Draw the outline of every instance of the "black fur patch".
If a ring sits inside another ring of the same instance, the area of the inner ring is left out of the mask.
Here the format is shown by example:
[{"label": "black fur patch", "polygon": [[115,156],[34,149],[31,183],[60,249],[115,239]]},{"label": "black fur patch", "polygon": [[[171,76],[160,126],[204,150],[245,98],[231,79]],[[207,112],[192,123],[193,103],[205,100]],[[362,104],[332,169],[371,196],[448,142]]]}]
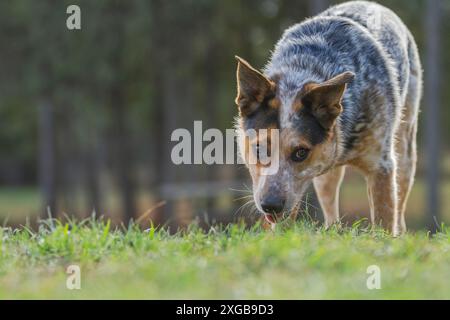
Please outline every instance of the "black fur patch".
[{"label": "black fur patch", "polygon": [[244,130],[253,129],[257,130],[261,129],[274,128],[279,128],[279,123],[278,110],[269,107],[268,104],[269,101],[275,97],[271,95],[265,98],[264,100],[255,112],[248,116],[244,118],[243,124],[244,126]]},{"label": "black fur patch", "polygon": [[367,128],[367,125],[371,122],[367,119],[370,118],[365,113],[361,113],[352,119],[348,119],[343,113],[341,120],[341,130],[344,134],[343,133],[344,140],[343,144],[344,148],[344,154],[348,154],[349,151],[352,150],[355,144],[358,140],[361,135]]},{"label": "black fur patch", "polygon": [[312,144],[313,146],[324,142],[329,135],[329,131],[322,127],[315,117],[311,114],[307,108],[302,108],[296,116],[292,120],[293,126],[298,132],[300,134]]}]

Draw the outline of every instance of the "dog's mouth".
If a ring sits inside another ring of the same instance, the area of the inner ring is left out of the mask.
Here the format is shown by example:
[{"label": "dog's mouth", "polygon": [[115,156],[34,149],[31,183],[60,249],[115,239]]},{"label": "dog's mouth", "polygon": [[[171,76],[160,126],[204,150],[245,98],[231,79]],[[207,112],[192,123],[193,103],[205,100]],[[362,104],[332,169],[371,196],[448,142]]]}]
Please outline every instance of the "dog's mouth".
[{"label": "dog's mouth", "polygon": [[289,212],[273,213],[264,213],[264,216],[267,222],[271,224],[275,224],[287,219],[290,219],[295,221],[298,215],[300,208],[300,202],[298,202]]},{"label": "dog's mouth", "polygon": [[271,213],[273,214],[264,214],[266,221],[272,224],[277,224],[275,223],[282,221],[284,217],[283,218],[283,213],[278,213],[280,214]]}]

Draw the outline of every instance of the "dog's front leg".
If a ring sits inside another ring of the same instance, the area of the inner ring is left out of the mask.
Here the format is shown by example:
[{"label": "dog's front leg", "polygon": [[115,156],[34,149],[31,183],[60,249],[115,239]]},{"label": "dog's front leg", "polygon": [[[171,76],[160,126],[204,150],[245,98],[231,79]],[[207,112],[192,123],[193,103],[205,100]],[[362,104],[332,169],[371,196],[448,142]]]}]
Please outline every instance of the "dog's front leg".
[{"label": "dog's front leg", "polygon": [[316,192],[318,198],[324,215],[325,225],[327,228],[334,223],[339,222],[339,191],[345,171],[345,166],[341,166],[335,168],[320,176],[314,178],[313,182]]},{"label": "dog's front leg", "polygon": [[376,170],[366,176],[367,181],[368,193],[371,215],[371,219],[372,223],[377,225],[381,224],[385,230],[392,232],[393,236],[398,236],[401,232],[397,225],[397,192],[395,174],[395,166],[389,166],[389,168],[384,167]]}]

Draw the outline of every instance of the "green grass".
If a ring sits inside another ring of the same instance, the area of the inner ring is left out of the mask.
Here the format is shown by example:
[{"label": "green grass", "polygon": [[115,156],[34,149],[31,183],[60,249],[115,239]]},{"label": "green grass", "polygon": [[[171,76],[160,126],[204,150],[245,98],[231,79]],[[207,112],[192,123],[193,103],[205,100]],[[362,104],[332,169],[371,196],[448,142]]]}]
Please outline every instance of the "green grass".
[{"label": "green grass", "polygon": [[[163,298],[185,299],[190,298],[223,298],[227,299],[250,298],[300,299],[323,298],[371,298],[379,299],[394,298],[450,298],[450,230],[445,229],[431,238],[424,233],[408,234],[396,240],[378,230],[372,231],[356,226],[350,228],[336,227],[327,231],[307,220],[292,226],[273,231],[265,231],[259,226],[248,229],[238,225],[212,228],[207,233],[194,226],[182,233],[170,235],[163,230],[150,229],[143,231],[136,226],[112,228],[108,222],[91,219],[80,223],[48,221],[41,224],[38,233],[25,228],[16,230],[0,228],[0,299],[19,298],[59,298],[63,299],[96,298],[140,298],[144,299]],[[81,290],[67,290],[65,267],[74,263],[81,267]],[[367,290],[367,266],[376,264],[381,268],[381,290]]]}]

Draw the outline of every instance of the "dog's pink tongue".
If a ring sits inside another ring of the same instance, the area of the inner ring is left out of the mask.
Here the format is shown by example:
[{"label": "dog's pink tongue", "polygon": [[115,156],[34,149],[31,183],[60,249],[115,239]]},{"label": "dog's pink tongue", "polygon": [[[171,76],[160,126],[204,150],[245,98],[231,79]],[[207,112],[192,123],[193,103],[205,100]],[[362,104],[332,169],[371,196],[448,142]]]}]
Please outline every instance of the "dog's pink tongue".
[{"label": "dog's pink tongue", "polygon": [[274,224],[275,222],[275,221],[272,215],[265,215],[266,220],[270,223]]}]

